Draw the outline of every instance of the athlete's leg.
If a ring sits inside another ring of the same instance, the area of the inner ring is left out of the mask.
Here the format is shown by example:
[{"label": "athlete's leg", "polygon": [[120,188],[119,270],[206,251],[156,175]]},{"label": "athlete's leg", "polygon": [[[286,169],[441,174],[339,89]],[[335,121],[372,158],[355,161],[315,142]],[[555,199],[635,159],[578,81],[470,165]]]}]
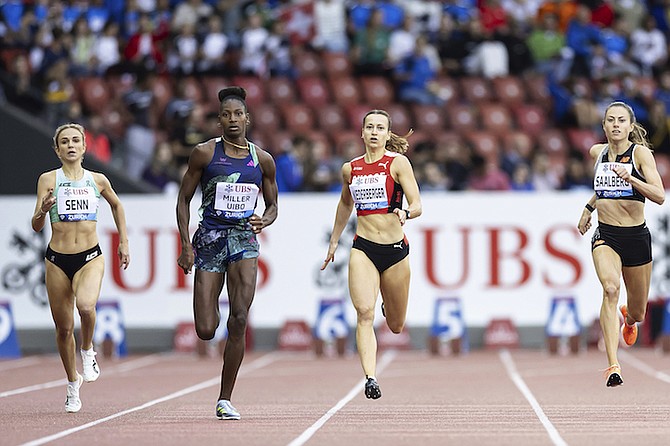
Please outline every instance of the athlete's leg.
[{"label": "athlete's leg", "polygon": [[252,258],[233,262],[228,265],[227,287],[229,300],[229,315],[227,323],[228,335],[224,352],[224,360],[222,372],[221,389],[219,399],[230,400],[239,370],[245,353],[246,333],[249,310],[253,301],[256,287],[258,258]]},{"label": "athlete's leg", "polygon": [[104,273],[104,259],[102,255],[87,263],[73,276],[72,286],[75,296],[75,302],[81,321],[81,350],[88,350],[93,347],[93,338],[96,320],[96,305],[99,298],[102,281]]},{"label": "athlete's leg", "polygon": [[195,326],[198,337],[204,340],[209,340],[213,338],[219,323],[220,318],[219,305],[219,297],[223,286],[225,273],[212,272],[196,269],[194,281],[194,297],[193,301]]},{"label": "athlete's leg", "polygon": [[45,279],[50,308],[55,325],[57,348],[63,364],[67,377],[68,381],[73,382],[77,381],[76,362],[76,358],[75,354],[76,346],[74,335],[74,320],[73,316],[74,302],[74,296],[70,281],[66,274],[57,266],[49,261],[45,261],[46,269]]},{"label": "athlete's leg", "polygon": [[402,260],[384,271],[381,275],[381,292],[384,303],[386,316],[386,323],[393,333],[400,333],[404,327],[408,303],[408,299],[410,279],[410,272],[409,255]]},{"label": "athlete's leg", "polygon": [[619,334],[620,322],[618,314],[618,303],[620,292],[620,286],[622,266],[620,257],[613,249],[605,245],[597,246],[593,251],[593,258],[595,269],[603,290],[603,298],[600,313],[600,324],[602,329],[606,352],[609,365],[618,364],[617,353],[619,341]]},{"label": "athlete's leg", "polygon": [[644,321],[650,286],[652,267],[652,261],[644,265],[632,267],[623,267],[623,278],[627,293],[627,299],[628,317],[626,322],[630,325],[636,322]]},{"label": "athlete's leg", "polygon": [[363,251],[352,248],[349,263],[349,289],[352,302],[357,313],[356,344],[363,370],[366,376],[375,376],[376,370],[377,343],[373,325],[376,300],[380,290],[380,274],[372,262]]}]

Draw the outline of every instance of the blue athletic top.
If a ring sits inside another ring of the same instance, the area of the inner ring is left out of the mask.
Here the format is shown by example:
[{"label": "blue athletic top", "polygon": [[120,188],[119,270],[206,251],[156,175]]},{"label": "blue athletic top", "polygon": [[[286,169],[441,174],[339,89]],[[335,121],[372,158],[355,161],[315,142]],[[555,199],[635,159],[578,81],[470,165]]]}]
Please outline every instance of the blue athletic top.
[{"label": "blue athletic top", "polygon": [[56,203],[49,211],[51,223],[62,221],[66,222],[85,221],[97,221],[97,217],[100,193],[90,171],[85,170],[81,179],[73,181],[67,178],[60,167],[56,172],[56,182],[53,194],[56,198]]},{"label": "blue athletic top", "polygon": [[235,227],[242,229],[249,229],[248,220],[255,210],[262,180],[262,175],[255,144],[248,142],[249,154],[246,158],[233,158],[226,155],[221,138],[217,138],[212,159],[202,174],[200,184],[202,192],[202,202],[199,212],[201,220],[200,225],[207,229],[225,229]]},{"label": "blue athletic top", "polygon": [[594,188],[597,199],[614,199],[633,200],[645,202],[645,197],[628,182],[616,175],[612,169],[614,165],[621,165],[629,171],[633,177],[637,178],[642,181],[646,181],[635,165],[634,160],[634,152],[635,144],[632,144],[623,154],[616,156],[615,162],[609,162],[608,156],[609,146],[604,147],[596,162],[594,170]]}]

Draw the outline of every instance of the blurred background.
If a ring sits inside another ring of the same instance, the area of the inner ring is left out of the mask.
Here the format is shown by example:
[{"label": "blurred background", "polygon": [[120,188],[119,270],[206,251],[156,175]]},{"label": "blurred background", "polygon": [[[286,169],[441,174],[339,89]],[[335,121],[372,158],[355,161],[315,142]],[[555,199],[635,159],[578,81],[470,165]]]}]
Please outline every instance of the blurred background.
[{"label": "blurred background", "polygon": [[[280,218],[264,235],[258,294],[251,314],[256,348],[278,347],[282,329],[329,342],[347,335],[355,320],[346,295],[346,248],[332,272],[318,274],[335,210],[341,164],[361,153],[360,130],[364,113],[378,107],[392,114],[392,130],[401,136],[413,128],[409,155],[422,192],[426,214],[406,227],[412,246],[413,279],[406,347],[423,348],[433,339],[463,338],[474,347],[486,345],[486,328],[499,319],[519,330],[518,345],[542,346],[555,323],[560,336],[586,336],[599,308],[600,292],[590,259],[589,238],[576,235],[576,222],[592,188],[592,162],[587,153],[592,144],[603,140],[601,123],[606,105],[618,99],[629,103],[648,134],[664,184],[670,188],[670,66],[668,62],[669,2],[617,0],[561,1],[524,0],[266,1],[192,0],[13,0],[0,2],[0,131],[5,162],[0,163],[0,205],[5,223],[0,231],[2,288],[0,298],[24,351],[54,349],[50,317],[44,297],[42,255],[49,234],[32,234],[29,225],[38,174],[58,166],[50,144],[54,129],[65,122],[79,122],[87,128],[85,167],[107,173],[127,209],[134,265],[123,274],[114,266],[115,237],[111,216],[102,217],[99,228],[108,263],[101,301],[118,310],[108,326],[121,328],[131,350],[174,348],[176,328],[183,323],[188,337],[192,277],[177,274],[176,259],[179,247],[174,212],[176,191],[193,145],[217,135],[218,90],[227,85],[244,86],[251,120],[248,138],[275,156],[280,197]],[[670,279],[667,206],[648,205],[648,219],[654,235],[653,325],[649,322],[644,343],[651,346],[663,329],[664,304]]]}]

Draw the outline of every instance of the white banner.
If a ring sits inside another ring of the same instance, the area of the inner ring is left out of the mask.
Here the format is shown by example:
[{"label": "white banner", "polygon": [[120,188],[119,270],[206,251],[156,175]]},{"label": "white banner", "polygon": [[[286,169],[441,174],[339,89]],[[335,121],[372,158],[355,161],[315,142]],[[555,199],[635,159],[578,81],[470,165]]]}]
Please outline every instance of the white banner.
[{"label": "white banner", "polygon": [[[434,300],[441,297],[461,298],[463,318],[468,326],[484,326],[493,318],[509,317],[518,325],[545,325],[552,297],[574,297],[582,325],[587,326],[599,314],[601,290],[594,272],[590,252],[590,240],[593,230],[583,237],[576,231],[576,223],[590,193],[573,193],[422,193],[424,213],[420,218],[408,221],[405,228],[410,244],[412,278],[407,322],[409,326],[429,326],[433,318]],[[279,198],[279,216],[277,222],[262,233],[258,289],[251,311],[253,327],[279,327],[288,319],[306,320],[311,326],[317,319],[320,299],[347,298],[347,261],[353,235],[354,220],[343,236],[333,264],[323,273],[319,269],[325,256],[339,194],[282,194]],[[101,202],[98,231],[107,266],[100,300],[119,300],[127,328],[173,327],[179,322],[192,320],[192,275],[185,276],[175,263],[180,249],[175,219],[175,196],[122,196],[129,228],[131,264],[127,272],[119,269],[114,248],[116,233],[109,207]],[[11,302],[16,328],[45,328],[53,326],[43,286],[43,253],[50,233],[47,227],[42,234],[35,234],[29,226],[35,203],[35,197],[0,197],[3,221],[0,231],[0,246],[4,255],[0,259],[0,299]],[[655,261],[651,298],[670,295],[668,207],[647,202],[647,220],[653,236]],[[197,202],[194,198],[192,209],[192,233],[197,228]],[[347,301],[347,322],[355,324],[355,314]]]}]

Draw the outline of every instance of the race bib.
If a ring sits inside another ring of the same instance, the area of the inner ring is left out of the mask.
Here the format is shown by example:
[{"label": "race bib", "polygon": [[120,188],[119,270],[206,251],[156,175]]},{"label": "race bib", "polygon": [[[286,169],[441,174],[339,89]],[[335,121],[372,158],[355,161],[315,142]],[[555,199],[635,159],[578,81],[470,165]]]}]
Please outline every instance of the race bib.
[{"label": "race bib", "polygon": [[97,211],[99,199],[96,195],[93,187],[62,187],[58,188],[57,199],[57,208],[60,221],[77,221],[90,220],[95,221],[97,218]]},{"label": "race bib", "polygon": [[349,186],[350,190],[352,196],[357,210],[370,210],[388,208],[388,198],[386,188],[386,181],[387,177],[385,173],[379,173],[372,175],[365,175],[355,176]]},{"label": "race bib", "polygon": [[618,176],[613,169],[616,166],[623,166],[631,175],[632,171],[632,164],[615,163],[607,162],[598,164],[594,177],[594,189],[598,197],[605,198],[613,198],[629,196],[633,196],[633,189],[631,184]]},{"label": "race bib", "polygon": [[216,186],[214,208],[219,214],[225,218],[240,219],[250,217],[253,213],[256,206],[256,202],[259,192],[259,188],[256,184],[219,182]]}]

